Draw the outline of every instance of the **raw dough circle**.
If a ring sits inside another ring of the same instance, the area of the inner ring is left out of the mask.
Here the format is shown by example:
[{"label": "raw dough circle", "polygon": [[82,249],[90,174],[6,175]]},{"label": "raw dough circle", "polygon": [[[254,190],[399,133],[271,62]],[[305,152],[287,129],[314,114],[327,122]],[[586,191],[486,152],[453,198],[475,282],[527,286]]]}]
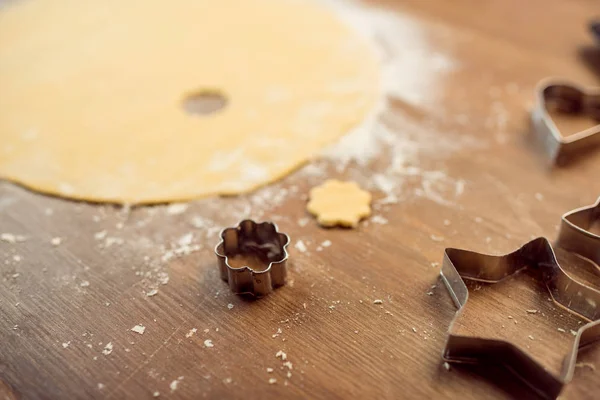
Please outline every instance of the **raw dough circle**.
[{"label": "raw dough circle", "polygon": [[[326,8],[305,0],[131,1],[31,0],[8,4],[0,10],[0,176],[43,192],[84,200],[135,203],[151,203],[190,199],[208,195],[241,193],[277,179],[302,164],[362,120],[375,104],[378,93],[379,65],[372,49]],[[224,108],[208,115],[193,115],[184,110],[185,99],[204,90],[218,90],[228,100]]]}]

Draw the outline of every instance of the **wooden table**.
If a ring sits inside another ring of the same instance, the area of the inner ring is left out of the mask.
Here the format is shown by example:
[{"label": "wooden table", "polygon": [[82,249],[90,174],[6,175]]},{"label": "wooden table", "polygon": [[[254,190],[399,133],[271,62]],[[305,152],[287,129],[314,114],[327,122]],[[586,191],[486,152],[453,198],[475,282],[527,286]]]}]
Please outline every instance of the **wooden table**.
[{"label": "wooden table", "polygon": [[[157,392],[161,398],[386,398],[532,398],[532,394],[503,370],[444,366],[441,357],[447,330],[456,310],[438,276],[444,247],[459,247],[499,254],[514,250],[536,235],[554,238],[562,213],[593,202],[600,193],[599,151],[561,169],[550,169],[528,138],[528,110],[533,100],[533,87],[543,76],[565,76],[583,84],[598,84],[600,54],[585,26],[598,10],[597,0],[393,1],[369,1],[367,6],[383,6],[423,36],[429,47],[426,60],[441,51],[455,61],[454,68],[441,68],[430,88],[418,90],[431,96],[415,104],[409,91],[388,96],[393,109],[383,115],[394,135],[423,132],[434,141],[473,143],[446,152],[419,152],[417,173],[406,175],[394,201],[382,202],[386,194],[374,189],[376,217],[354,230],[324,230],[305,217],[305,193],[325,178],[300,170],[280,183],[244,197],[199,200],[181,208],[164,206],[129,208],[71,202],[36,194],[8,182],[0,182],[0,232],[26,236],[24,242],[0,242],[0,398],[13,399],[151,398]],[[578,321],[563,315],[525,275],[502,284],[472,288],[472,297],[459,327],[474,335],[507,337],[555,370],[573,338],[568,332]],[[213,249],[219,228],[237,223],[243,216],[275,220],[305,251],[292,246],[289,284],[257,302],[234,296],[219,278]],[[561,395],[568,399],[595,399],[600,389],[600,345],[582,353],[574,378]],[[368,186],[370,177],[383,169],[391,155],[386,155],[367,166],[352,164],[341,174],[331,165],[329,176],[353,178]],[[599,288],[600,281],[568,264],[567,268]],[[145,327],[143,335],[129,330],[139,324]],[[442,181],[422,171],[439,171]],[[290,365],[275,356],[283,350]],[[330,247],[319,245],[329,239]]]}]

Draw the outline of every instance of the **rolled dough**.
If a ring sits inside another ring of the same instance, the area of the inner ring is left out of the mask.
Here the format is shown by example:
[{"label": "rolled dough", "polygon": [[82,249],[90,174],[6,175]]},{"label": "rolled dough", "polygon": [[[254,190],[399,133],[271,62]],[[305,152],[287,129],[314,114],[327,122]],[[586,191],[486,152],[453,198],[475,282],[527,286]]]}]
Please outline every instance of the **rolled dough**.
[{"label": "rolled dough", "polygon": [[[373,50],[324,6],[305,0],[132,1],[22,0],[0,8],[0,176],[40,191],[76,199],[125,203],[149,203],[191,199],[216,194],[238,194],[272,181],[291,171],[360,122],[373,106],[378,94],[379,66]],[[189,114],[182,105],[187,96],[202,91],[219,92],[228,99],[225,108],[204,116]]]}]

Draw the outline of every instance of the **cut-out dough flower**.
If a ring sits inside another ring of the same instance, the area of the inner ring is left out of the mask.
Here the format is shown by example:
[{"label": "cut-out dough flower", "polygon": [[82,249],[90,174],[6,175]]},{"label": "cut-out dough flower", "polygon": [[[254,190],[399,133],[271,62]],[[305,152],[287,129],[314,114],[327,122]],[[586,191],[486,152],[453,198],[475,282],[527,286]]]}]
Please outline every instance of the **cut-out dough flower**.
[{"label": "cut-out dough flower", "polygon": [[312,215],[316,216],[319,224],[324,227],[342,226],[345,227],[356,227],[361,219],[370,215],[371,211],[370,205],[372,196],[369,192],[363,190],[354,182],[344,182],[336,180],[326,180],[322,185],[312,188],[309,195],[310,199],[307,205],[307,209]]}]

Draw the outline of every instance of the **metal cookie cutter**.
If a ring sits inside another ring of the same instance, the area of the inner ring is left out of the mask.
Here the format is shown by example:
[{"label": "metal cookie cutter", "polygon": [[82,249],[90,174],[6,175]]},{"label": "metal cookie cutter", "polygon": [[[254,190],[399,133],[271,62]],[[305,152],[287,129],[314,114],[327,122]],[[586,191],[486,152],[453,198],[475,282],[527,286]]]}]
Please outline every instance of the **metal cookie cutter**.
[{"label": "metal cookie cutter", "polygon": [[[458,310],[449,328],[449,334],[442,357],[449,362],[482,364],[487,362],[503,364],[539,394],[545,398],[554,399],[558,396],[563,386],[571,380],[579,350],[600,340],[600,291],[576,281],[565,272],[558,263],[552,246],[546,238],[538,238],[529,242],[519,249],[509,254],[500,256],[487,255],[458,249],[446,249],[440,274]],[[495,283],[526,268],[531,268],[537,272],[537,276],[545,285],[553,301],[590,322],[578,329],[571,349],[564,359],[562,371],[559,375],[553,374],[532,358],[522,349],[507,341],[482,337],[463,336],[453,333],[456,322],[459,318],[468,299],[468,290],[464,280],[469,280],[487,283]],[[563,215],[559,237],[555,245],[574,251],[597,262],[600,256],[600,236],[588,231],[593,222],[600,214],[600,199],[594,205],[578,209]]]},{"label": "metal cookie cutter", "polygon": [[600,237],[590,231],[591,228],[595,221],[600,221],[600,197],[595,204],[577,209],[567,213],[563,217],[556,245],[586,258],[594,262],[600,267]]},{"label": "metal cookie cutter", "polygon": [[[536,88],[536,104],[533,109],[531,115],[532,124],[538,139],[553,163],[564,164],[578,154],[600,144],[600,88],[586,89],[578,85],[564,81],[552,79],[547,79],[540,82]],[[598,124],[569,136],[563,136],[547,110],[552,110],[567,114],[584,114],[595,120]]]},{"label": "metal cookie cutter", "polygon": [[[288,256],[286,248],[291,240],[285,233],[279,233],[276,224],[269,222],[257,223],[251,220],[243,220],[237,227],[224,229],[220,235],[221,241],[215,248],[222,279],[228,282],[231,290],[238,294],[251,294],[257,297],[261,297],[268,294],[275,288],[285,284],[287,272],[286,267]],[[242,261],[241,267],[233,267],[230,262],[239,257]],[[253,261],[250,267],[249,261]]]},{"label": "metal cookie cutter", "polygon": [[593,34],[594,34],[596,38],[599,42],[600,44],[600,21],[594,21],[590,23],[590,29]]}]

